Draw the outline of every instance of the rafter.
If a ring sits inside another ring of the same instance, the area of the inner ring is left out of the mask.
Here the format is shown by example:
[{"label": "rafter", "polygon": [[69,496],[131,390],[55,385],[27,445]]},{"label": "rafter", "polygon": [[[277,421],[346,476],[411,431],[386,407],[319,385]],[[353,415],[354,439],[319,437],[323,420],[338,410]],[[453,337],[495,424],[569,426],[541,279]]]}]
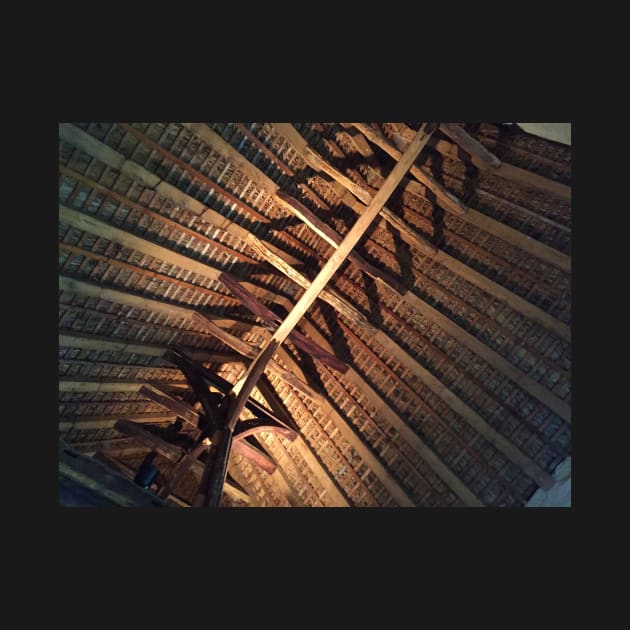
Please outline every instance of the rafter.
[{"label": "rafter", "polygon": [[253,165],[241,154],[218,134],[211,129],[204,123],[182,123],[182,126],[192,132],[204,142],[207,146],[227,160],[237,169],[246,175],[257,187],[262,188],[268,191],[274,191],[279,188],[271,179]]},{"label": "rafter", "polygon": [[216,300],[222,300],[232,305],[239,304],[238,300],[229,296],[210,289],[181,280],[172,276],[151,271],[147,269],[121,261],[111,257],[98,254],[89,250],[79,247],[60,242],[59,247],[60,251],[64,251],[82,256],[86,259],[94,260],[105,263],[111,266],[125,270],[143,277],[152,279],[162,283],[171,284],[190,290]]},{"label": "rafter", "polygon": [[75,359],[59,358],[58,363],[60,364],[75,365],[92,368],[115,369],[122,369],[133,372],[150,371],[158,371],[163,372],[168,376],[177,374],[177,370],[173,368],[132,363],[133,364],[105,361],[83,360]]},{"label": "rafter", "polygon": [[485,170],[490,169],[496,169],[501,166],[501,161],[483,145],[471,136],[460,126],[452,123],[441,123],[439,129],[451,139],[473,158],[474,163]]},{"label": "rafter", "polygon": [[157,403],[175,413],[189,424],[195,429],[195,433],[199,433],[197,427],[200,415],[192,406],[174,398],[154,385],[148,384],[143,384],[140,388],[138,393]]},{"label": "rafter", "polygon": [[136,423],[158,424],[168,422],[172,422],[178,417],[174,414],[167,414],[163,412],[158,412],[154,413],[125,414],[103,415],[98,415],[64,416],[60,417],[58,425],[59,431],[64,432],[72,430],[92,430],[113,428],[118,419],[123,418]]},{"label": "rafter", "polygon": [[76,377],[72,378],[67,378],[61,377],[58,382],[58,392],[76,392],[80,393],[87,392],[139,392],[143,384],[143,381],[132,381],[120,379],[102,378],[92,378],[92,379]]},{"label": "rafter", "polygon": [[125,123],[116,123],[128,133],[170,161],[176,164],[190,175],[192,178],[202,182],[211,189],[215,190],[219,196],[223,197],[228,202],[238,207],[247,214],[264,223],[269,223],[270,219],[245,203],[221,186],[198,171],[169,151],[130,125]]},{"label": "rafter", "polygon": [[277,465],[269,455],[260,449],[255,447],[247,441],[241,440],[234,440],[232,444],[233,451],[240,454],[250,460],[260,468],[270,475],[272,475],[277,469]]},{"label": "rafter", "polygon": [[[275,472],[271,476],[274,482],[282,492],[291,507],[308,507],[299,496],[291,484],[286,474],[281,466],[278,466]],[[264,450],[269,454],[268,449],[263,445]]]},{"label": "rafter", "polygon": [[[270,326],[275,328],[281,320],[254,296],[252,292],[227,273],[222,273],[219,280],[230,290],[243,306],[262,319]],[[320,360],[334,369],[343,373],[347,370],[347,366],[331,352],[325,350],[297,330],[293,330],[289,335],[289,339],[297,346],[317,357]]]},{"label": "rafter", "polygon": [[235,128],[249,140],[253,145],[257,147],[259,151],[263,153],[267,159],[268,159],[286,175],[290,176],[294,176],[295,173],[266,147],[264,143],[259,140],[254,134],[241,123],[234,123]]},{"label": "rafter", "polygon": [[[59,347],[68,347],[86,350],[106,351],[155,357],[163,357],[167,350],[165,346],[141,343],[134,341],[117,340],[112,338],[92,334],[75,332],[69,333],[59,331],[58,337]],[[212,352],[197,348],[183,348],[184,352],[192,359],[212,363],[243,362],[243,356],[236,353],[230,353]],[[126,367],[142,367],[146,369],[170,369],[165,367],[125,364]],[[68,359],[60,359],[61,362]]]}]

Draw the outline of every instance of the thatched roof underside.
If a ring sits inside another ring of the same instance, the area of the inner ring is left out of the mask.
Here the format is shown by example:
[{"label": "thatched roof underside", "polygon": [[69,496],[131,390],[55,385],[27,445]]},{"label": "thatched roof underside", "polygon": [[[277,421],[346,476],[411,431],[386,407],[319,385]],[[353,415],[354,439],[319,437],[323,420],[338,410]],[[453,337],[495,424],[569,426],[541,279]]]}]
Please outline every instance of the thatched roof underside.
[{"label": "thatched roof underside", "polygon": [[[354,250],[361,258],[346,261],[326,287],[357,313],[351,317],[320,296],[296,329],[347,366],[345,373],[287,341],[273,359],[305,385],[302,389],[290,385],[279,370],[265,370],[265,392],[254,388],[255,400],[290,416],[300,430],[294,441],[273,433],[256,434],[257,446],[275,463],[270,473],[239,452],[232,453],[222,506],[523,506],[536,489],[550,484],[552,470],[571,453],[571,321],[571,148],[529,135],[515,126],[486,123],[459,126],[478,153],[475,158],[456,134],[440,126],[385,206],[391,217],[380,214]],[[165,349],[175,343],[222,378],[235,385],[251,360],[239,348],[243,342],[255,351],[271,336],[275,326],[248,308],[219,277],[226,272],[279,317],[284,319],[305,289],[268,259],[267,250],[312,282],[334,249],[328,241],[278,200],[278,190],[296,198],[323,224],[343,238],[381,185],[421,123],[342,124],[338,123],[231,123],[68,123],[59,126],[59,433],[71,447],[104,460],[131,477],[150,448],[113,428],[120,417],[150,426],[168,427],[178,415],[145,394],[150,385],[187,404],[196,401],[181,371],[162,357]],[[200,478],[195,468],[173,489],[174,501],[183,506],[192,500]],[[200,313],[228,335],[221,338],[192,313]],[[165,475],[174,462],[160,455],[155,463]]]}]

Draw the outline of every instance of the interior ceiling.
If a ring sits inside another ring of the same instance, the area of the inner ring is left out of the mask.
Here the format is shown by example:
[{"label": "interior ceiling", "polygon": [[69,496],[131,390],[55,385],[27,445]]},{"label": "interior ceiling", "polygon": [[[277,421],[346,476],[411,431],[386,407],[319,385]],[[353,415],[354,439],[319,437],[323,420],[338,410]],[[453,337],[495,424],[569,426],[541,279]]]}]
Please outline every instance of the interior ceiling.
[{"label": "interior ceiling", "polygon": [[[571,434],[571,206],[570,201],[571,147],[529,135],[516,125],[482,124],[441,125],[360,242],[297,327],[315,349],[307,351],[290,338],[274,356],[252,397],[300,428],[298,437],[262,432],[249,440],[258,457],[243,448],[233,451],[222,506],[522,506],[537,488],[551,486],[553,469],[570,454]],[[160,402],[159,391],[191,407],[195,400],[181,371],[162,356],[175,344],[233,385],[334,251],[334,243],[347,234],[415,134],[421,123],[63,123],[59,127],[59,433],[68,444],[132,476],[150,448],[113,427],[120,418],[165,429],[180,415]],[[188,506],[199,482],[200,470],[194,467],[173,491],[173,500]],[[165,475],[176,458],[168,453],[155,461]],[[287,194],[301,202],[302,212],[286,202]]]}]

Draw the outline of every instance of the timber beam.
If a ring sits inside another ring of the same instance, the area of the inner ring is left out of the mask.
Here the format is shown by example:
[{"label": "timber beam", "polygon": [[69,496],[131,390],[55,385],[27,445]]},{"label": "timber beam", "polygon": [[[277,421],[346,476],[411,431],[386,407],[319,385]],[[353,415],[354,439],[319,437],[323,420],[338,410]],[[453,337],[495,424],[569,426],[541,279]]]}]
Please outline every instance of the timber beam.
[{"label": "timber beam", "polygon": [[[117,352],[162,358],[169,349],[165,346],[141,343],[134,340],[117,339],[85,333],[60,331],[58,337],[59,347],[65,347],[89,350]],[[208,351],[198,348],[190,348],[186,347],[182,349],[188,357],[195,360],[212,363],[220,363],[243,362],[243,357],[236,353],[225,353]],[[126,367],[141,367],[147,369],[170,369],[166,367],[125,364]],[[61,357],[60,362],[68,361]]]}]

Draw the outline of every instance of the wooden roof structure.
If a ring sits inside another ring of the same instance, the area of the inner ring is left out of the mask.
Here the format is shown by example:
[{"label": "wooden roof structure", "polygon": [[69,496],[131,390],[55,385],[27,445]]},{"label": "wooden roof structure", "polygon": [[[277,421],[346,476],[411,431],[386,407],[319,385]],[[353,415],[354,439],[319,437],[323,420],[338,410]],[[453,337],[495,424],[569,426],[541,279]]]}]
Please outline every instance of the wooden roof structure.
[{"label": "wooden roof structure", "polygon": [[[169,476],[186,449],[160,444],[156,436],[180,417],[189,435],[201,410],[183,373],[168,356],[175,345],[206,368],[211,386],[227,381],[236,393],[229,411],[234,425],[253,427],[233,448],[221,505],[259,507],[522,507],[538,488],[550,488],[555,467],[571,453],[571,148],[499,123],[151,123],[63,123],[59,125],[59,433],[64,445],[131,479],[149,450],[157,447],[160,475]],[[197,460],[169,490],[165,505],[191,506],[203,472],[203,461]],[[296,431],[259,431],[252,422],[262,408]]]}]

